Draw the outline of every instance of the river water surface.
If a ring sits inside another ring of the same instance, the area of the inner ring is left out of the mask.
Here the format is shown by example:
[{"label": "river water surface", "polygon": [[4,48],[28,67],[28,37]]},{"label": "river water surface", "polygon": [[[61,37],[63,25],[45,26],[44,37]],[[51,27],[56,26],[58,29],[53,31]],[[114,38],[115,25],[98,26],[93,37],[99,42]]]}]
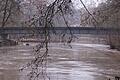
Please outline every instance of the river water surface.
[{"label": "river water surface", "polygon": [[[48,75],[51,79],[52,80],[108,80],[109,78],[112,80],[114,80],[115,75],[116,76],[120,76],[120,52],[116,50],[110,50],[108,45],[94,44],[87,44],[71,43],[72,48],[69,47],[62,44],[61,44],[54,43],[49,45],[50,47],[49,52],[50,62],[49,60],[47,71],[48,71]],[[19,69],[25,64],[29,61],[34,58],[33,53],[33,49],[36,44],[34,43],[30,43],[29,47],[23,44],[15,46],[9,47],[0,47],[0,80],[27,80],[27,77],[25,72],[20,72]]]}]

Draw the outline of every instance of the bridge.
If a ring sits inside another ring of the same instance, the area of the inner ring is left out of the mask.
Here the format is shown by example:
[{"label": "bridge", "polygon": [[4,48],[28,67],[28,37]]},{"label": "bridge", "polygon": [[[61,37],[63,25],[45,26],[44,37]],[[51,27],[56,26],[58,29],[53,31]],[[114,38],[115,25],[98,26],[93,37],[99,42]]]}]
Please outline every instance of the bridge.
[{"label": "bridge", "polygon": [[[120,34],[120,29],[114,28],[104,28],[100,27],[102,28],[98,27],[99,28],[91,27],[68,27],[70,28],[64,27],[56,27],[52,28],[48,28],[48,29],[50,32],[51,33],[55,31],[58,33],[60,32],[67,31],[65,32],[69,34],[70,32],[70,31],[74,34]],[[0,35],[5,34],[34,34],[32,33],[37,34],[43,34],[45,29],[44,27],[3,27],[5,28],[0,27]]]},{"label": "bridge", "polygon": [[[98,28],[92,27],[68,27],[70,28],[66,27],[56,27],[52,28],[48,28],[48,29],[51,35],[53,32],[60,34],[58,33],[63,33],[70,34],[70,32],[73,34],[84,34],[99,35],[120,35],[120,29],[113,28],[109,28],[97,27]],[[43,27],[3,27],[5,28],[0,27],[0,35],[2,39],[7,39],[8,37],[8,35],[28,35],[35,34],[39,35],[40,34],[44,34],[44,32],[45,28]]]}]

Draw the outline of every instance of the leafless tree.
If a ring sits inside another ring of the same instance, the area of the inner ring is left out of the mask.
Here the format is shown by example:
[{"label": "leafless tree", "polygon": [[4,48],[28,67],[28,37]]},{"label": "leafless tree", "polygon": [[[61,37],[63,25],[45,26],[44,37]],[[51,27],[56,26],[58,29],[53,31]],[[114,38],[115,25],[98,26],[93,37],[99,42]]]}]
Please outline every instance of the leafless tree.
[{"label": "leafless tree", "polygon": [[[51,38],[51,33],[50,29],[52,28],[52,32],[55,34],[56,33],[54,29],[55,25],[54,27],[54,18],[56,15],[60,15],[63,19],[65,22],[66,26],[69,31],[69,32],[71,35],[68,40],[67,43],[70,43],[72,41],[73,37],[73,35],[70,29],[69,30],[69,25],[65,17],[65,14],[71,14],[71,10],[70,6],[72,1],[70,0],[56,0],[54,1],[47,6],[48,5],[42,5],[42,6],[38,4],[36,7],[38,9],[38,13],[41,13],[38,15],[33,15],[35,16],[31,18],[29,22],[31,23],[29,23],[30,25],[28,26],[32,26],[37,27],[37,25],[42,26],[43,28],[42,33],[43,31],[44,38],[43,42],[42,42],[38,45],[36,46],[35,51],[35,58],[22,69],[29,68],[31,70],[29,74],[28,75],[30,80],[33,80],[42,78],[47,79],[45,78],[51,79],[47,76],[46,71],[46,66],[48,53],[49,49],[48,46],[50,42]],[[61,39],[63,39],[66,35],[66,31],[63,31],[62,35],[61,33]],[[42,52],[40,51],[45,50]],[[39,32],[38,30],[37,32]]]},{"label": "leafless tree", "polygon": [[[98,7],[94,8],[92,8],[91,13],[91,14],[89,12],[90,11],[87,11],[89,14],[86,13],[82,15],[85,15],[82,17],[81,24],[82,22],[85,26],[86,24],[89,25],[94,25],[94,22],[98,24],[95,25],[98,27],[102,27],[116,29],[116,35],[113,35],[112,32],[112,29],[110,34],[109,32],[106,36],[107,42],[110,46],[111,44],[111,48],[118,48],[120,44],[120,39],[119,35],[120,31],[119,32],[120,28],[120,23],[119,25],[120,20],[119,15],[120,17],[119,13],[120,15],[120,1],[118,0],[107,0],[107,1],[98,5]],[[94,17],[94,19],[98,20],[96,21],[92,19]],[[91,16],[89,15],[92,15],[93,16],[91,19]]]},{"label": "leafless tree", "polygon": [[1,27],[4,27],[13,22],[14,22],[13,17],[15,20],[15,16],[17,16],[18,15],[20,10],[19,3],[18,1],[14,0],[0,0],[0,23]]}]

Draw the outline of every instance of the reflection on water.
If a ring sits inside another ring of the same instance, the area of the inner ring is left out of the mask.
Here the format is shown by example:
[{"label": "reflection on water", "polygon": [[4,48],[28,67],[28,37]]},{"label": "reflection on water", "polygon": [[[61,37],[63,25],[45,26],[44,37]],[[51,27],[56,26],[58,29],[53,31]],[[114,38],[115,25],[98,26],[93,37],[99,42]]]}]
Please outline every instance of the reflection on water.
[{"label": "reflection on water", "polygon": [[[118,76],[120,76],[120,65],[119,60],[120,62],[119,56],[120,58],[120,52],[113,50],[109,50],[108,47],[110,46],[95,44],[84,44],[72,43],[72,48],[69,47],[61,44],[57,44],[56,43],[48,45],[50,46],[49,55],[51,55],[47,58],[49,59],[47,67],[47,73],[51,80],[108,80],[108,78],[112,78],[117,75]],[[11,47],[0,47],[0,80],[27,80],[27,75],[26,77],[27,72],[23,71],[24,72],[20,72],[19,70],[21,67],[22,66],[29,61],[34,58],[33,53],[33,47],[37,44],[31,43],[30,46],[22,45],[15,46]]]}]

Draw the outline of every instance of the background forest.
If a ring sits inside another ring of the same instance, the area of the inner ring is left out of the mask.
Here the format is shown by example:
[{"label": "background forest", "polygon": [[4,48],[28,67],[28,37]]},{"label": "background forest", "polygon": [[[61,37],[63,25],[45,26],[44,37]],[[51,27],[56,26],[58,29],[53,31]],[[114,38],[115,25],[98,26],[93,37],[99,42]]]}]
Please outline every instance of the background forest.
[{"label": "background forest", "polygon": [[[80,26],[89,27],[93,26],[98,27],[115,28],[120,29],[120,0],[107,0],[103,2],[102,2],[95,7],[91,6],[92,7],[85,5],[82,0],[80,0],[81,3],[83,7],[82,6],[79,10],[74,7],[72,2],[74,2],[75,1],[67,0],[69,1],[64,1],[64,5],[63,3],[62,6],[57,6],[61,3],[57,3],[57,5],[52,4],[53,3],[58,0],[53,1],[47,0],[0,0],[0,26],[3,27],[19,27],[30,27],[39,26],[43,26],[44,21],[44,17],[42,17],[46,14],[47,10],[45,10],[49,7],[51,10],[49,14],[56,13],[55,15],[50,15],[49,18],[54,17],[50,20],[50,24],[47,25],[56,26],[65,26],[67,21],[68,25],[69,23],[69,26]],[[120,36],[118,35],[110,35],[106,37],[108,40],[107,44],[110,44],[112,49],[113,48],[120,47]],[[60,7],[62,8],[63,14],[62,13],[60,13]],[[67,20],[65,22],[63,17],[62,19],[62,17],[64,13],[64,15],[65,19]],[[55,7],[53,9],[52,5]],[[90,4],[93,5],[95,4]],[[119,32],[118,30],[117,32]]]}]

